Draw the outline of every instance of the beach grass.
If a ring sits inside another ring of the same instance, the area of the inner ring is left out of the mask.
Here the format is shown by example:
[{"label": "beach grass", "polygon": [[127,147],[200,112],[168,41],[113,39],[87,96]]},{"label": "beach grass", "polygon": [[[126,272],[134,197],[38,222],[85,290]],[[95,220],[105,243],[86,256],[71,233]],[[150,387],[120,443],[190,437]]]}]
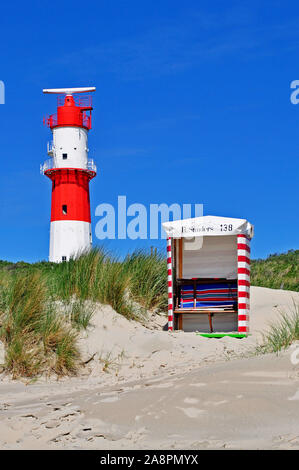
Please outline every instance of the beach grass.
[{"label": "beach grass", "polygon": [[167,309],[167,269],[165,257],[160,253],[155,252],[149,253],[143,250],[139,250],[126,257],[123,263],[123,268],[129,278],[129,286],[132,297],[147,309],[156,308],[160,310]]},{"label": "beach grass", "polygon": [[136,318],[130,300],[136,301],[148,309],[156,308],[161,309],[167,309],[167,281],[166,261],[163,255],[158,253],[148,253],[144,250],[137,251],[127,257],[122,261],[102,248],[97,248],[81,254],[67,262],[52,265],[50,269],[46,270],[42,268],[50,291],[53,298],[69,301],[74,295],[77,299],[93,301],[111,305],[119,313],[128,318]]},{"label": "beach grass", "polygon": [[299,291],[299,250],[289,250],[288,252],[280,254],[273,254],[264,259],[260,259],[252,260],[251,267],[251,284],[257,286],[266,287],[276,289],[282,289],[286,290]]},{"label": "beach grass", "polygon": [[49,293],[43,276],[39,272],[17,273],[10,281],[1,286],[0,329],[0,338],[6,347],[4,369],[12,374],[13,378],[17,378],[21,376],[32,377],[45,372],[49,373],[52,371],[59,375],[75,374],[78,366],[79,354],[76,344],[76,332],[68,322],[66,317],[61,316],[55,309],[49,298]]},{"label": "beach grass", "polygon": [[257,346],[256,351],[258,353],[277,353],[288,348],[291,344],[299,339],[299,304],[294,302],[293,310],[288,316],[285,312],[280,312],[280,317],[278,321],[271,323],[266,333],[263,334],[263,339],[261,344]]},{"label": "beach grass", "polygon": [[141,320],[140,309],[133,305],[135,301],[145,309],[167,309],[166,259],[160,254],[138,251],[127,257],[122,261],[101,248],[82,253],[66,262],[58,263],[0,263],[0,340],[5,344],[5,361],[3,368],[16,378],[21,376],[32,377],[42,373],[54,372],[58,375],[75,374],[80,366],[80,356],[77,347],[77,338],[79,330],[88,328],[96,303],[109,304],[115,310],[129,319]]}]

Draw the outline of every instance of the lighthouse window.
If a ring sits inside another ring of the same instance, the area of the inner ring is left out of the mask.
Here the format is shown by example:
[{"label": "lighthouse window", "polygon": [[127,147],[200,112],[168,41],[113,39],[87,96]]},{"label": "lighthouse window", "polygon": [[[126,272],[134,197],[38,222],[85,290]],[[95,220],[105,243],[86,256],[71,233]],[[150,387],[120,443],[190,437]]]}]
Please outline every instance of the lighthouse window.
[{"label": "lighthouse window", "polygon": [[63,159],[67,159],[67,153],[63,153],[62,156]]},{"label": "lighthouse window", "polygon": [[66,261],[67,259],[67,257],[66,256],[62,256],[62,261]]},{"label": "lighthouse window", "polygon": [[67,213],[67,205],[62,205],[62,212],[65,216]]}]

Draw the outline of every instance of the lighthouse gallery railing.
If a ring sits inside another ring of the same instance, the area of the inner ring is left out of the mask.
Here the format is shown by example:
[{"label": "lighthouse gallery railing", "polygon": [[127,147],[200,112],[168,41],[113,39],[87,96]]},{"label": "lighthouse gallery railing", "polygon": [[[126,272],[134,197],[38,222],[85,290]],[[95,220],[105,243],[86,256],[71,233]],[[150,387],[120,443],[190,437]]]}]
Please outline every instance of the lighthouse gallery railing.
[{"label": "lighthouse gallery railing", "polygon": [[[65,167],[57,166],[55,163],[53,158],[47,160],[42,164],[40,166],[40,173],[43,174],[48,170],[58,168],[63,168]],[[97,170],[97,168],[95,164],[93,159],[89,159],[88,158],[87,163],[85,168],[80,167],[79,169],[84,169],[96,172]]]}]

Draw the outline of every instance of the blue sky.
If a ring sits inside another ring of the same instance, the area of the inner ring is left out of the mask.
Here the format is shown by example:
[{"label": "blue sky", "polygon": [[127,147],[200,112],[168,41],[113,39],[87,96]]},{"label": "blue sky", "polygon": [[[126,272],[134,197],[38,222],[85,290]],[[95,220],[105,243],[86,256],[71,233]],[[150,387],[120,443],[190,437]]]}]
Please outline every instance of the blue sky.
[{"label": "blue sky", "polygon": [[[246,218],[255,225],[255,237],[252,243],[253,257],[264,257],[271,253],[298,248],[298,191],[299,107],[290,103],[290,82],[299,78],[299,2],[260,1],[121,1],[53,2],[16,2],[2,4],[0,18],[0,78],[6,85],[6,104],[0,105],[1,161],[0,185],[1,211],[0,259],[35,261],[48,258],[48,252],[51,184],[49,180],[39,174],[39,164],[47,159],[46,144],[51,138],[50,131],[42,126],[42,116],[55,112],[55,97],[42,94],[42,88],[95,85],[93,124],[89,142],[90,156],[95,159],[98,167],[98,176],[91,184],[91,200],[94,244],[101,243],[95,238],[94,229],[98,218],[94,215],[96,206],[104,202],[116,205],[118,195],[127,195],[127,203],[203,203],[205,214]],[[164,241],[141,241],[111,240],[106,245],[121,255],[137,246],[164,246]]]}]

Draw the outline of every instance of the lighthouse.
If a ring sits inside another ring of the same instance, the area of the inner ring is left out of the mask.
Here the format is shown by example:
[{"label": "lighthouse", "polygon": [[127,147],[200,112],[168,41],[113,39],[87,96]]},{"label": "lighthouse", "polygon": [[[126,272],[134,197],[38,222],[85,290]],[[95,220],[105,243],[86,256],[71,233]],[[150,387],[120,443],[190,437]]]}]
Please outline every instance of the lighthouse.
[{"label": "lighthouse", "polygon": [[50,227],[50,238],[49,261],[56,262],[66,261],[83,251],[90,249],[92,245],[89,186],[90,180],[96,176],[96,167],[93,160],[88,158],[88,133],[91,127],[92,98],[90,92],[96,91],[94,86],[93,87],[79,88],[44,89],[43,92],[57,94],[57,113],[46,117],[43,122],[51,129],[53,140],[48,143],[47,150],[50,158],[41,165],[41,173],[47,176],[52,182],[51,220]]}]

